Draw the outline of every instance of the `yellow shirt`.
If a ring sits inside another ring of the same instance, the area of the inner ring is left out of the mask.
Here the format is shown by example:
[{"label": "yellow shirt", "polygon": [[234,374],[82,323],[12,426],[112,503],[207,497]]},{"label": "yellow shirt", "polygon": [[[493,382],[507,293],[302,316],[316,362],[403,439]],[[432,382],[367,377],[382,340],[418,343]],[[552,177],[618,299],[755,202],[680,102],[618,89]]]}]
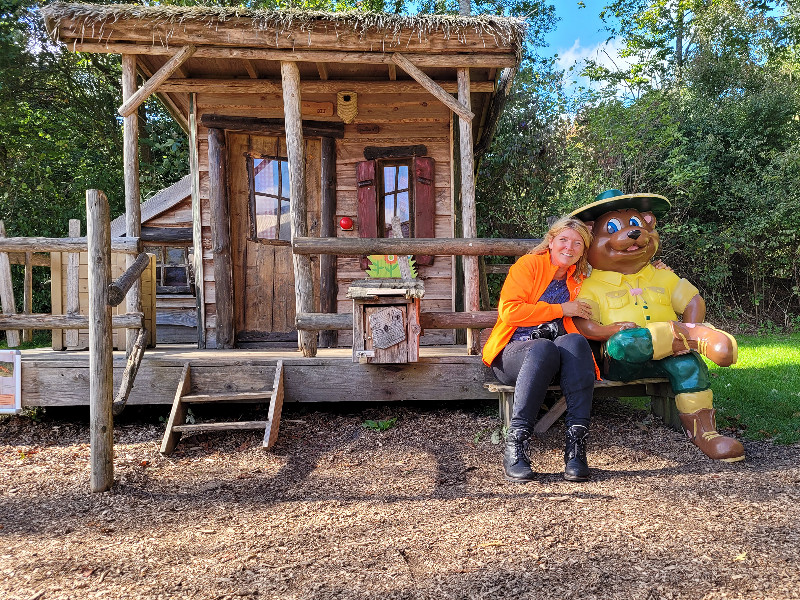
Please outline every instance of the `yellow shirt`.
[{"label": "yellow shirt", "polygon": [[578,298],[585,301],[591,305],[594,320],[603,325],[623,321],[632,321],[643,327],[650,323],[677,320],[678,315],[683,313],[691,299],[699,293],[698,289],[685,279],[680,278],[669,270],[655,268],[650,264],[637,273],[630,275],[594,269],[590,275],[583,283]]}]

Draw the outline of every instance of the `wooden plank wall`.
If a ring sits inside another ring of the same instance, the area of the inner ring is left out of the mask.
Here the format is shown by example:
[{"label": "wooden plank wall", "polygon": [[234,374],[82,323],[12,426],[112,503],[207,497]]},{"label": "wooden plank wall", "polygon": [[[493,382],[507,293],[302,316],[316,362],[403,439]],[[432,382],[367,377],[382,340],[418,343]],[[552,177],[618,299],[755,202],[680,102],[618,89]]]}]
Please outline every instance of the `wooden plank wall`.
[{"label": "wooden plank wall", "polygon": [[[142,275],[141,295],[146,327],[148,331],[148,348],[156,345],[156,297],[154,284],[156,263],[155,257],[151,255],[149,265]],[[67,303],[67,276],[68,252],[51,252],[51,280],[52,308],[53,314],[65,314]],[[79,290],[79,314],[88,315],[89,300],[88,295],[88,252],[80,252],[80,259],[78,292]],[[79,329],[78,334],[78,342],[76,346],[67,346],[67,330],[54,330],[52,344],[53,350],[86,350],[89,346],[88,329]],[[116,279],[126,271],[126,254],[112,252],[111,259],[112,278]],[[113,345],[115,349],[125,349],[126,345],[125,329],[113,329]],[[112,315],[125,314],[127,309],[124,302],[112,309]]]},{"label": "wooden plank wall", "polygon": [[[353,123],[346,125],[344,139],[336,139],[337,207],[336,212],[337,234],[343,236],[357,236],[359,231],[343,232],[338,227],[339,218],[349,216],[357,222],[355,164],[364,159],[364,146],[400,146],[424,144],[436,163],[436,237],[454,237],[454,228],[451,177],[451,115],[448,109],[428,93],[412,94],[358,94],[358,115]],[[204,279],[203,285],[206,314],[206,347],[216,348],[215,334],[216,320],[208,179],[208,130],[198,125],[198,144]],[[204,114],[274,118],[283,118],[282,98],[278,95],[199,93],[197,97],[198,119]],[[450,311],[454,310],[453,293],[453,262],[451,257],[438,256],[432,266],[419,268],[419,274],[425,282],[426,294],[422,301],[422,311]],[[346,297],[347,287],[353,280],[366,277],[355,258],[340,258],[338,262],[338,313],[351,313],[353,304]],[[309,94],[303,96],[303,118],[336,122],[336,94]],[[452,330],[427,331],[420,341],[426,345],[454,343]],[[319,213],[309,215],[309,231],[317,236]],[[350,346],[352,342],[351,332],[339,332],[339,346]],[[320,115],[317,111],[327,103],[333,106],[334,116]],[[319,194],[318,184],[310,192]],[[312,204],[318,208],[318,198]]]}]

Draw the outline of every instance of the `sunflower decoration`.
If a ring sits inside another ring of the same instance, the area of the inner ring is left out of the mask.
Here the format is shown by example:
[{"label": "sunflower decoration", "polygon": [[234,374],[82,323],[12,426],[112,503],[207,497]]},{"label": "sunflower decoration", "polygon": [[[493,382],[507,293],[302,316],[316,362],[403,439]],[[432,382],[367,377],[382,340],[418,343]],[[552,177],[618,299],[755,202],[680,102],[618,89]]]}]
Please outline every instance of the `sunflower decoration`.
[{"label": "sunflower decoration", "polygon": [[[368,277],[375,278],[401,278],[401,275],[398,255],[368,255],[370,265],[366,273]],[[412,278],[417,278],[417,273],[413,259],[409,259],[409,265]]]}]

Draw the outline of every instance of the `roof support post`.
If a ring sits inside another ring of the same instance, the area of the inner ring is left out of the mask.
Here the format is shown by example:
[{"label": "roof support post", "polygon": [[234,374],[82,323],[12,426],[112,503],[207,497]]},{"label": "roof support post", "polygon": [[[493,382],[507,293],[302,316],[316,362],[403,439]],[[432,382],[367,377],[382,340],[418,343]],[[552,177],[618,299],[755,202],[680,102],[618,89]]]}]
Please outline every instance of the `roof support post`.
[{"label": "roof support post", "polygon": [[[182,64],[192,56],[196,51],[196,46],[189,45],[184,47],[180,50],[151,77],[145,82],[141,88],[137,90],[135,85],[130,95],[126,96],[123,93],[123,103],[118,112],[121,116],[126,117],[136,112],[137,108],[157,89],[160,84],[168,78],[173,73],[179,70]],[[123,58],[128,55],[123,55]]]},{"label": "roof support post", "polygon": [[234,301],[232,272],[230,216],[227,181],[227,149],[224,130],[209,127],[208,132],[209,175],[209,191],[211,214],[211,227],[214,267],[216,315],[216,347],[222,349],[233,348],[235,344],[234,317]]},{"label": "roof support post", "polygon": [[[292,239],[307,236],[306,205],[305,158],[301,111],[300,78],[297,63],[282,61],[281,65],[286,139],[289,167],[290,185],[290,200],[291,234]],[[296,314],[313,312],[313,282],[310,256],[293,253],[296,301]],[[298,330],[298,345],[304,357],[312,357],[317,354],[317,333]]]},{"label": "roof support post", "polygon": [[[464,238],[477,238],[474,167],[473,142],[471,121],[465,120],[459,116],[459,126],[462,220]],[[465,284],[465,312],[476,312],[480,310],[479,289],[479,275],[478,258],[474,256],[463,256]],[[459,68],[457,72],[458,82],[458,101],[469,110],[471,106],[470,93],[470,79],[469,68]],[[479,329],[467,329],[467,354],[476,355],[480,352]]]},{"label": "roof support post", "polygon": [[474,113],[471,112],[469,100],[464,104],[459,94],[459,101],[456,100],[438,84],[428,76],[409,60],[398,52],[391,55],[391,60],[427,90],[454,112],[459,115],[460,119],[470,122],[474,117]]},{"label": "roof support post", "polygon": [[[141,231],[141,219],[139,173],[138,144],[139,130],[138,115],[135,110],[124,117],[124,144],[123,149],[126,225],[126,237],[131,238],[139,238]],[[136,92],[137,62],[136,55],[127,54],[122,56],[122,88],[123,102],[128,101]],[[137,313],[142,312],[141,301],[141,282],[137,279],[128,292],[126,299],[126,313]],[[138,331],[130,329],[126,333],[126,354],[130,355],[136,341]],[[126,258],[126,269],[132,265],[136,257],[129,254]]]}]

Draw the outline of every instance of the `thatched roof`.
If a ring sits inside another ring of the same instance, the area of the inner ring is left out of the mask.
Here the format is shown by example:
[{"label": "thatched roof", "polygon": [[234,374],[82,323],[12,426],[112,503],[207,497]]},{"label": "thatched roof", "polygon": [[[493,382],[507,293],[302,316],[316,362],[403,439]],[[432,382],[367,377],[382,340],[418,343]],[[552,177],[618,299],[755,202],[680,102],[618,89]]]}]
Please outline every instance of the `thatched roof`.
[{"label": "thatched roof", "polygon": [[98,32],[121,21],[136,21],[154,27],[200,24],[210,29],[232,27],[240,30],[269,31],[278,34],[328,32],[346,33],[362,36],[376,33],[391,39],[407,39],[410,33],[421,39],[431,36],[438,36],[451,41],[461,41],[476,34],[488,44],[513,48],[518,52],[522,45],[527,25],[524,19],[489,15],[471,16],[439,15],[401,15],[352,11],[346,12],[327,12],[289,9],[285,10],[264,10],[211,6],[145,6],[133,4],[101,5],[70,3],[55,3],[45,6],[42,10],[49,32],[57,39],[59,25],[65,21],[79,22],[89,37],[96,37]]}]

